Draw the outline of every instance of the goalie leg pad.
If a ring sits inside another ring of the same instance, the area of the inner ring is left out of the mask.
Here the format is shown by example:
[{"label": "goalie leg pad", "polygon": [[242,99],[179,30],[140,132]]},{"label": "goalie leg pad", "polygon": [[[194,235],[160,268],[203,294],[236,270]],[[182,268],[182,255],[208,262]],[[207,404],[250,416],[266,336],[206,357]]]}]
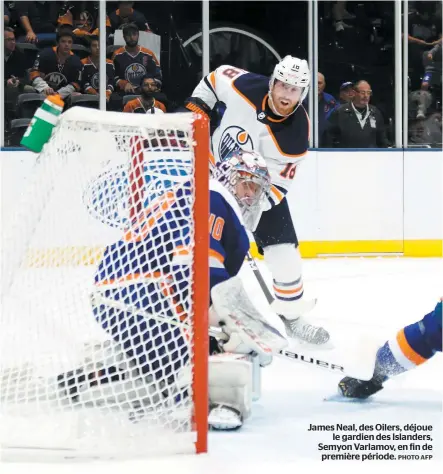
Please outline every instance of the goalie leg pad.
[{"label": "goalie leg pad", "polygon": [[299,248],[292,244],[280,244],[269,246],[264,248],[264,258],[266,263],[272,274],[273,280],[273,288],[275,299],[271,306],[273,311],[284,316],[288,319],[295,319],[312,310],[316,303],[316,300],[306,300],[304,297],[304,291],[302,273],[302,261]]},{"label": "goalie leg pad", "polygon": [[224,405],[232,408],[238,411],[243,419],[247,419],[251,413],[253,378],[253,370],[252,365],[247,355],[224,353],[215,355],[209,357],[209,400],[211,406],[219,406]]},{"label": "goalie leg pad", "polygon": [[268,365],[272,359],[272,355],[277,353],[288,345],[287,340],[273,327],[267,323],[263,317],[251,302],[243,286],[241,279],[237,276],[223,282],[213,287],[211,291],[211,295],[213,303],[213,309],[210,315],[210,324],[213,325],[217,324],[222,327],[225,333],[229,335],[236,334],[243,342],[242,347],[235,340],[235,349],[231,347],[230,351],[241,352],[236,347],[241,347],[244,354],[246,345],[250,352],[256,352],[260,357],[262,365]]},{"label": "goalie leg pad", "polygon": [[165,386],[160,389],[157,383],[151,375],[143,375],[135,363],[126,354],[120,345],[110,341],[93,343],[85,344],[83,352],[83,363],[77,369],[60,374],[54,382],[58,387],[59,392],[62,396],[70,398],[73,402],[83,405],[101,406],[107,404],[119,403],[124,408],[130,408],[135,403],[147,405],[152,405],[161,401],[161,393]]}]

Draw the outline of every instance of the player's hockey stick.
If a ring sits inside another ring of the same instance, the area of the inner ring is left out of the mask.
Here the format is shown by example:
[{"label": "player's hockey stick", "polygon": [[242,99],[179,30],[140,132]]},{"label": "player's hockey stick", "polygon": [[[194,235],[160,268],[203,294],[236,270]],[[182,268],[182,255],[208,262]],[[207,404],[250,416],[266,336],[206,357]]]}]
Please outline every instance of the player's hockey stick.
[{"label": "player's hockey stick", "polygon": [[274,298],[269,290],[267,285],[262,276],[255,261],[250,252],[248,252],[246,258],[249,263],[250,267],[254,274],[267,300],[270,305],[273,302]]},{"label": "player's hockey stick", "polygon": [[[282,349],[278,355],[283,358],[296,361],[305,364],[311,365],[337,373],[345,373],[345,370],[343,366],[302,354],[292,350]],[[248,251],[246,258],[269,304],[271,304],[274,299],[255,261],[255,260]]]},{"label": "player's hockey stick", "polygon": [[[192,331],[192,327],[184,321],[179,321],[172,316],[164,315],[160,313],[152,313],[133,306],[129,306],[123,302],[105,296],[99,292],[95,292],[92,296],[93,305],[97,307],[101,305],[119,310],[133,315],[142,317],[146,319],[152,319],[162,323],[166,323],[174,327],[176,327],[186,331],[187,330]],[[227,341],[230,337],[220,329],[218,329],[209,327],[209,335],[210,335],[222,341]]]},{"label": "player's hockey stick", "polygon": [[134,305],[130,306],[123,302],[115,299],[104,296],[101,292],[94,292],[91,296],[92,305],[98,308],[101,305],[113,308],[123,312],[130,313],[136,316],[140,316],[146,319],[152,319],[162,323],[168,323],[169,325],[177,327],[184,330],[192,330],[192,327],[183,321],[179,321],[173,317],[157,313],[153,313],[139,309]]},{"label": "player's hockey stick", "polygon": [[[93,306],[97,307],[102,306],[108,307],[146,319],[152,319],[161,323],[166,323],[172,327],[176,327],[184,331],[190,331],[192,334],[193,328],[184,320],[179,320],[175,317],[170,315],[166,315],[158,312],[154,313],[138,308],[134,305],[130,305],[118,300],[104,296],[101,292],[96,292],[91,295],[91,299]],[[221,341],[225,342],[229,340],[229,336],[220,328],[220,329],[209,327],[208,330],[210,335]],[[241,324],[241,321],[236,320],[236,327],[240,329],[250,337],[254,341],[258,340],[255,335],[249,332],[248,328]],[[261,342],[262,346],[266,344],[265,342]]]},{"label": "player's hockey stick", "polygon": [[[93,295],[95,305],[105,305],[129,313],[146,318],[154,319],[160,322],[165,322],[173,326],[179,327],[184,330],[193,330],[185,321],[179,321],[170,316],[159,314],[154,314],[140,309],[133,306],[129,306],[122,302],[114,299],[105,297],[102,293],[98,292]],[[313,357],[301,354],[292,350],[282,349],[278,355],[281,358],[321,368],[337,373],[345,373],[344,367]],[[255,262],[252,256],[248,255],[248,260],[251,261],[257,273],[255,273],[259,282],[261,281],[264,286],[263,291],[266,290],[271,300],[273,299]],[[208,328],[210,335],[218,339],[226,341],[229,337],[220,330],[212,328]]]}]

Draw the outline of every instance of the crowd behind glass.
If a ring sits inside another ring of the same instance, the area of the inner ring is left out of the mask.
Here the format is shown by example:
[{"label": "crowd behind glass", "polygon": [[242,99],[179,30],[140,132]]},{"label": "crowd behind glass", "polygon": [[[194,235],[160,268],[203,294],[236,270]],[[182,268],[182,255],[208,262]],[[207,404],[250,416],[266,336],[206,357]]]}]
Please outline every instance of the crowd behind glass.
[{"label": "crowd behind glass", "polygon": [[[100,54],[106,54],[106,95],[107,109],[129,113],[168,113],[176,111],[202,77],[201,40],[185,41],[196,31],[201,31],[201,2],[107,2],[106,33],[106,51],[100,51],[99,2],[89,1],[54,2],[44,1],[4,2],[4,55],[5,145],[17,146],[35,111],[46,97],[57,93],[65,100],[65,109],[77,105],[99,108],[99,82],[98,75]],[[321,148],[394,148],[395,102],[394,1],[375,2],[329,1],[318,3],[318,78],[318,143]],[[408,77],[408,146],[442,148],[441,106],[442,94],[442,31],[441,1],[408,1],[408,8]],[[236,2],[236,9],[232,8],[232,2],[210,1],[210,26],[240,26],[253,35],[262,38],[282,57],[288,54],[308,59],[307,29],[308,15],[307,2]],[[211,70],[222,64],[230,64],[258,73],[269,74],[276,60],[251,50],[242,54],[233,36],[226,42],[227,35],[211,38]],[[161,38],[160,53],[139,45],[140,32],[153,33]],[[218,104],[211,119],[214,128],[223,110],[223,104]],[[117,30],[122,30],[123,44],[114,44]],[[284,10],[286,15],[276,15]]]}]

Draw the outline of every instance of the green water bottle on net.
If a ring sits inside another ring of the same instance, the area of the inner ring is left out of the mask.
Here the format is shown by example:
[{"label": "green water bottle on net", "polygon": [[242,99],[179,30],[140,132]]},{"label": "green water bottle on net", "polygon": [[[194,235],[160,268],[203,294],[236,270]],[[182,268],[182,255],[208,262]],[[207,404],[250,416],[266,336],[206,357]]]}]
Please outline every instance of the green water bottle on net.
[{"label": "green water bottle on net", "polygon": [[35,113],[20,143],[33,152],[40,153],[43,147],[50,139],[52,131],[57,124],[64,107],[64,102],[59,95],[53,95],[47,97],[40,107]]}]

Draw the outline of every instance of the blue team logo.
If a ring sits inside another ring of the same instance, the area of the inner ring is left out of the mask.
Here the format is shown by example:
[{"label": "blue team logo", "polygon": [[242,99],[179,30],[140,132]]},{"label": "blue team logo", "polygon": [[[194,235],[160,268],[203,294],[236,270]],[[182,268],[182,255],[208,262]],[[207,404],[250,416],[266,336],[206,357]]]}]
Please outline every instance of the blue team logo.
[{"label": "blue team logo", "polygon": [[253,142],[251,137],[247,131],[241,127],[237,126],[230,126],[223,131],[220,139],[218,153],[221,160],[224,160],[230,153],[239,149],[250,151],[254,150]]},{"label": "blue team logo", "polygon": [[[154,160],[151,155],[143,166],[144,176],[144,188],[142,192],[142,206],[147,209],[156,203],[161,204],[164,196],[169,196],[165,201],[178,208],[182,218],[187,220],[193,207],[193,190],[192,183],[193,161],[191,156],[177,158],[159,154],[159,158]],[[123,164],[116,167],[111,167],[103,170],[102,173],[92,179],[85,188],[82,197],[85,205],[90,215],[102,223],[114,228],[125,229],[129,221],[130,183],[127,166]]]},{"label": "blue team logo", "polygon": [[114,228],[124,229],[128,218],[128,212],[127,203],[129,198],[128,191],[129,187],[127,171],[125,165],[119,165],[121,166],[104,169],[100,175],[94,177],[85,188],[82,197],[84,203],[90,215],[102,223]]},{"label": "blue team logo", "polygon": [[125,75],[126,80],[130,82],[131,84],[136,85],[141,84],[142,79],[146,76],[147,72],[145,67],[141,64],[137,63],[132,64],[126,68]]},{"label": "blue team logo", "polygon": [[147,163],[144,167],[145,186],[144,199],[144,206],[148,207],[150,203],[168,191],[172,189],[176,190],[181,189],[184,194],[188,196],[188,190],[191,189],[192,181],[192,169],[193,164],[191,160],[172,158],[165,156],[157,160],[151,164]]}]

